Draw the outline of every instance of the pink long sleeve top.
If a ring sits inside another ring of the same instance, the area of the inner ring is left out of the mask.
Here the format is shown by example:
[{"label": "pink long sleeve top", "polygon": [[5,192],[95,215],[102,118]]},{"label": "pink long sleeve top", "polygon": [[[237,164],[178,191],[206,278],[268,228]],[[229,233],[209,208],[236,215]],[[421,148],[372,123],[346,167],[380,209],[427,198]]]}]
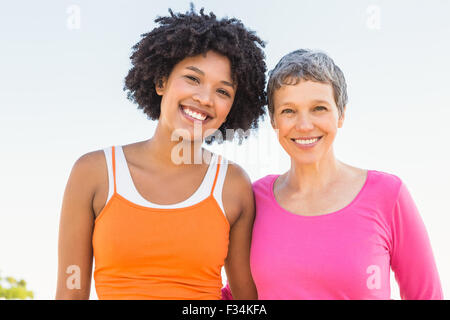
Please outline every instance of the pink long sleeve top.
[{"label": "pink long sleeve top", "polygon": [[[443,299],[440,281],[426,229],[417,209],[406,187],[398,177],[386,173],[369,170],[365,184],[354,200],[341,210],[327,214],[315,216],[302,216],[287,211],[278,204],[274,196],[273,185],[279,175],[269,175],[255,182],[253,186],[256,202],[256,215],[253,230],[251,252],[251,271],[257,288],[259,299],[390,299],[390,267],[394,271],[402,299]],[[224,298],[231,298],[229,288],[223,290]]]}]

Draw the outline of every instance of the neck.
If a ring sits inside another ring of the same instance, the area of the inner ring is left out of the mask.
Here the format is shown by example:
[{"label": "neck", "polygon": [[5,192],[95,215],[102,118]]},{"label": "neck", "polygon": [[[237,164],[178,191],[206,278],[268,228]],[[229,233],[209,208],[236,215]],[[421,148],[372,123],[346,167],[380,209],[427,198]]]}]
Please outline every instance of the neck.
[{"label": "neck", "polygon": [[284,180],[286,187],[297,193],[299,192],[304,194],[308,194],[320,191],[328,186],[336,180],[340,171],[342,164],[335,158],[334,154],[331,150],[330,153],[324,158],[317,162],[308,164],[300,163],[291,158],[291,168],[287,173]]},{"label": "neck", "polygon": [[203,154],[202,141],[191,141],[184,139],[175,140],[172,136],[172,133],[165,129],[159,124],[158,124],[153,137],[146,141],[146,148],[152,161],[155,161],[166,167],[178,168],[192,164],[199,164],[203,163]]}]

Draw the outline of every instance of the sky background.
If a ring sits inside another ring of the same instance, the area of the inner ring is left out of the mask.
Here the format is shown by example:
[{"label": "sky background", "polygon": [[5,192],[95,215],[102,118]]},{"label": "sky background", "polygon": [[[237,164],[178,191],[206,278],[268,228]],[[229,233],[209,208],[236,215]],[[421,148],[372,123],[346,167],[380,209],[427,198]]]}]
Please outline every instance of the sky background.
[{"label": "sky background", "polygon": [[[189,1],[30,1],[1,1],[0,17],[0,274],[25,279],[37,299],[54,299],[57,278],[57,247],[59,220],[63,192],[73,164],[82,154],[110,146],[126,144],[147,139],[152,136],[156,123],[150,120],[128,100],[122,89],[124,78],[130,67],[131,47],[140,40],[140,35],[155,27],[154,19],[159,15],[166,15],[170,6],[175,12],[189,10]],[[334,146],[338,159],[358,167],[395,173],[406,183],[420,211],[429,234],[446,299],[450,298],[450,210],[448,204],[450,185],[449,121],[450,117],[450,0],[408,1],[355,0],[337,1],[314,0],[292,1],[194,1],[197,10],[203,7],[221,17],[237,17],[266,41],[267,66],[271,70],[283,55],[300,48],[319,49],[329,54],[343,71],[347,79],[349,100],[344,126],[339,132]],[[285,172],[291,164],[266,120],[261,123],[259,132],[240,146],[233,144],[209,147],[241,165],[253,181],[268,174]],[[392,298],[399,299],[395,280],[391,276]],[[93,289],[90,298],[97,298]]]}]

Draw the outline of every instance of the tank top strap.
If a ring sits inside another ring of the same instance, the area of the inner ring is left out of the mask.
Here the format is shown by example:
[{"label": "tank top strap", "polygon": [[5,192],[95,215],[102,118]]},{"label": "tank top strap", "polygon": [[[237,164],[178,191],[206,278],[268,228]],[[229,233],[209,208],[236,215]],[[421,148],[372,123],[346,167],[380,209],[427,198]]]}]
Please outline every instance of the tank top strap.
[{"label": "tank top strap", "polygon": [[116,169],[115,152],[115,146],[112,146],[112,160],[113,176],[114,192],[115,195],[117,191],[116,184]]},{"label": "tank top strap", "polygon": [[[112,197],[116,192],[116,164],[114,148],[115,147],[111,146],[104,149],[103,150],[106,162],[108,177],[108,196],[106,202],[107,203]],[[114,160],[114,166],[113,163],[113,158]]]},{"label": "tank top strap", "polygon": [[217,159],[217,166],[214,180],[210,195],[210,196],[214,196],[213,195],[217,181],[219,175],[221,162],[222,161],[222,157],[219,155]]}]

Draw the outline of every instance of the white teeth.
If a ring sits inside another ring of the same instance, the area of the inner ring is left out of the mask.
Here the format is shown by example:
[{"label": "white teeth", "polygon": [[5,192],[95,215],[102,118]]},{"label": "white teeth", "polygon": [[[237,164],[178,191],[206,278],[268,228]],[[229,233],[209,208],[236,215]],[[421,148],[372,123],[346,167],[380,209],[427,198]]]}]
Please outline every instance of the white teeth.
[{"label": "white teeth", "polygon": [[308,140],[300,139],[296,139],[295,142],[299,144],[306,145],[314,143],[318,141],[319,139],[320,138],[316,138],[312,139],[306,139]]},{"label": "white teeth", "polygon": [[193,111],[187,108],[183,108],[183,111],[190,116],[196,119],[201,121],[205,120],[207,116]]}]

